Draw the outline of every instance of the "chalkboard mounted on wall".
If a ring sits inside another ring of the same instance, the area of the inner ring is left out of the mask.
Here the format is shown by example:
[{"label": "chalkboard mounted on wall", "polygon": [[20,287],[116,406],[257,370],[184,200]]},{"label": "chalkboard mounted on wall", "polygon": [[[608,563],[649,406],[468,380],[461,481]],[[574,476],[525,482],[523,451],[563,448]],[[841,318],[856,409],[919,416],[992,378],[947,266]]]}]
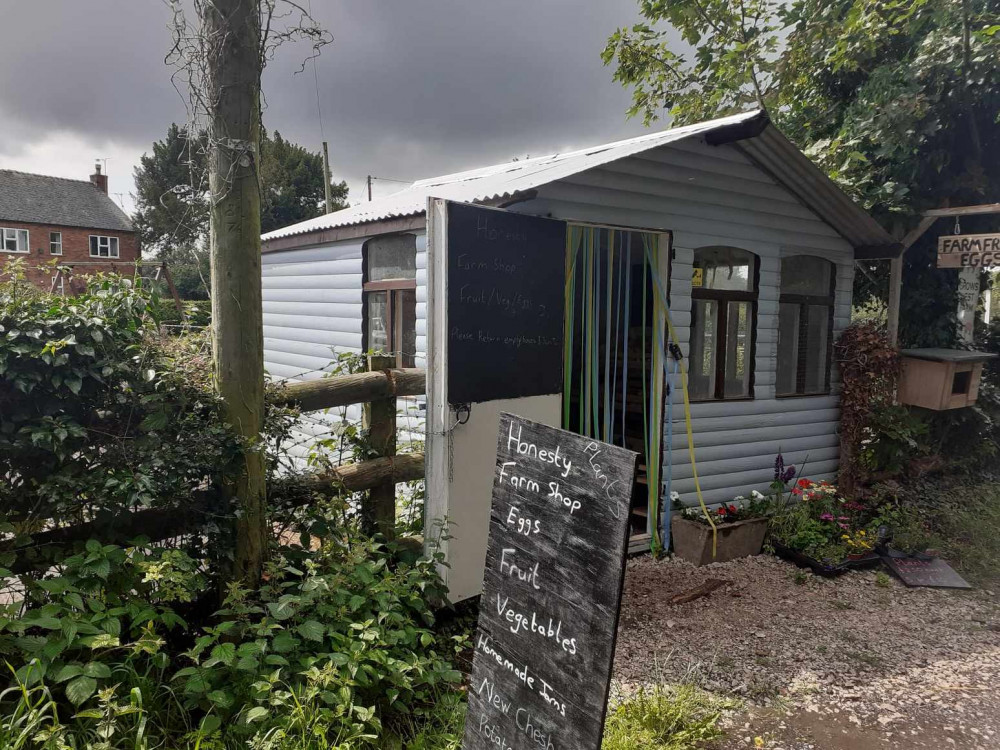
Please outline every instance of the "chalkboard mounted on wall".
[{"label": "chalkboard mounted on wall", "polygon": [[483,590],[470,684],[463,750],[599,750],[602,739],[626,558],[630,498],[638,454],[505,413],[501,415]]},{"label": "chalkboard mounted on wall", "polygon": [[463,204],[448,203],[447,307],[448,311],[448,402],[459,404],[559,393],[562,389],[563,319],[565,287],[566,223],[562,221]]}]

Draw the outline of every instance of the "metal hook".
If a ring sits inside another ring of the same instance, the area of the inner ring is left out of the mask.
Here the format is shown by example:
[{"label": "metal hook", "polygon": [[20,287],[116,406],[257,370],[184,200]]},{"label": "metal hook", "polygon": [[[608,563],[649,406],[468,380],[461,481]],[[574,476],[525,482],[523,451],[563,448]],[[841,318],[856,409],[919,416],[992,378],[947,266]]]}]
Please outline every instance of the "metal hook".
[{"label": "metal hook", "polygon": [[953,234],[957,235],[961,234],[960,216],[956,215],[955,219],[954,230]]}]

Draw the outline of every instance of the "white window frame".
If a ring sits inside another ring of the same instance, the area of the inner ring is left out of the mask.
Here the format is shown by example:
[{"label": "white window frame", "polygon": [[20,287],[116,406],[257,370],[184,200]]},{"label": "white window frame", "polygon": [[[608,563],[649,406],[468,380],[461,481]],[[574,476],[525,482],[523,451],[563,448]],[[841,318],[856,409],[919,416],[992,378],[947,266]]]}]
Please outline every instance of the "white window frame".
[{"label": "white window frame", "polygon": [[[63,255],[62,235],[62,231],[55,231],[50,232],[49,249],[50,255],[59,256]],[[54,241],[53,237],[58,237],[58,239]]]},{"label": "white window frame", "polygon": [[[90,257],[99,258],[116,259],[120,258],[119,238],[112,236],[89,235],[89,251]],[[106,250],[106,253],[101,253],[102,249]],[[97,240],[95,248],[94,241]]]},{"label": "white window frame", "polygon": [[[0,227],[0,252],[10,253],[25,254],[30,253],[30,235],[28,230],[14,227]],[[8,249],[7,242],[12,239],[15,244],[15,250]],[[23,238],[23,246],[20,240]]]}]

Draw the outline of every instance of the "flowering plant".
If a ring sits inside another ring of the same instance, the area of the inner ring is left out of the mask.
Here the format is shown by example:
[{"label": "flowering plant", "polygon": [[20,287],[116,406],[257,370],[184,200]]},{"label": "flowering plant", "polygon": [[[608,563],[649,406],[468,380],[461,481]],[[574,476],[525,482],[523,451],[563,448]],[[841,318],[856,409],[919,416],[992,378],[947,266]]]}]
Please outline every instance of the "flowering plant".
[{"label": "flowering plant", "polygon": [[851,553],[863,553],[868,552],[874,549],[876,537],[870,534],[864,529],[859,530],[841,535],[841,539],[846,546],[851,550]]},{"label": "flowering plant", "polygon": [[836,486],[829,482],[800,478],[792,488],[789,495],[798,500],[773,517],[770,528],[771,537],[785,546],[815,559],[831,563],[839,563],[852,554],[860,554],[874,550],[877,535],[872,511],[861,503],[841,497]]},{"label": "flowering plant", "polygon": [[[770,515],[772,504],[766,495],[754,489],[750,494],[749,500],[746,496],[737,496],[729,503],[723,503],[714,509],[710,509],[712,520],[716,523],[731,523],[739,521],[760,518]],[[708,524],[708,520],[699,506],[683,508],[681,515],[685,519],[702,523]]]}]

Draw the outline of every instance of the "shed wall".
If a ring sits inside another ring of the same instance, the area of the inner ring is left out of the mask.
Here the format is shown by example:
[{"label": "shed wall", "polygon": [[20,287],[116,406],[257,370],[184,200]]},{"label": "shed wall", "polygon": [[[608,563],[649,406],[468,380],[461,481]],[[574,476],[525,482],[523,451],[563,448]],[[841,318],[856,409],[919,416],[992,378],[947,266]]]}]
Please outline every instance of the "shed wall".
[{"label": "shed wall", "polygon": [[[332,369],[338,354],[362,352],[362,253],[365,237],[289,251],[265,253],[262,258],[264,360],[266,372],[276,380],[310,380],[320,378]],[[329,436],[340,421],[361,419],[360,405],[304,415],[294,431],[290,452],[294,456],[303,457],[315,441]],[[416,366],[425,366],[426,354],[426,236],[416,232],[417,304]],[[414,403],[409,403],[400,416],[401,443],[422,433],[422,416]]]},{"label": "shed wall", "polygon": [[[754,252],[761,258],[753,400],[692,404],[698,474],[706,503],[722,502],[753,489],[765,489],[772,479],[774,457],[778,451],[812,478],[831,478],[837,470],[839,402],[836,373],[832,395],[775,399],[775,380],[780,260],[785,255],[811,254],[836,262],[837,273],[834,336],[849,323],[853,277],[853,252],[849,243],[742,153],[737,145],[711,146],[700,140],[689,140],[656,149],[540,187],[534,200],[512,206],[512,211],[628,227],[672,230],[674,252],[670,284],[670,310],[685,356],[690,333],[693,250],[707,245],[730,245]],[[303,249],[265,254],[263,263],[265,366],[274,378],[308,379],[320,377],[338,351],[361,351],[361,257],[363,238]],[[674,410],[672,487],[689,506],[697,503],[683,422],[683,408],[679,401]],[[426,235],[417,233],[417,365],[426,364]],[[314,432],[329,430],[327,421],[318,416]]]},{"label": "shed wall", "polygon": [[[835,262],[837,271],[834,323],[835,337],[849,323],[853,278],[853,251],[849,243],[732,145],[714,146],[690,139],[579,174],[539,189],[537,199],[510,209],[567,219],[623,226],[672,230],[674,251],[670,284],[670,310],[686,357],[690,335],[693,250],[708,245],[730,245],[752,251],[761,258],[753,400],[692,404],[698,476],[706,503],[718,503],[755,489],[764,490],[773,478],[774,456],[781,450],[787,463],[804,467],[804,474],[814,478],[832,478],[838,467],[839,400],[836,372],[832,395],[775,399],[775,383],[780,260],[785,255],[812,254]],[[683,407],[679,397],[673,411],[672,488],[686,505],[697,504],[692,468],[688,456]]]}]

